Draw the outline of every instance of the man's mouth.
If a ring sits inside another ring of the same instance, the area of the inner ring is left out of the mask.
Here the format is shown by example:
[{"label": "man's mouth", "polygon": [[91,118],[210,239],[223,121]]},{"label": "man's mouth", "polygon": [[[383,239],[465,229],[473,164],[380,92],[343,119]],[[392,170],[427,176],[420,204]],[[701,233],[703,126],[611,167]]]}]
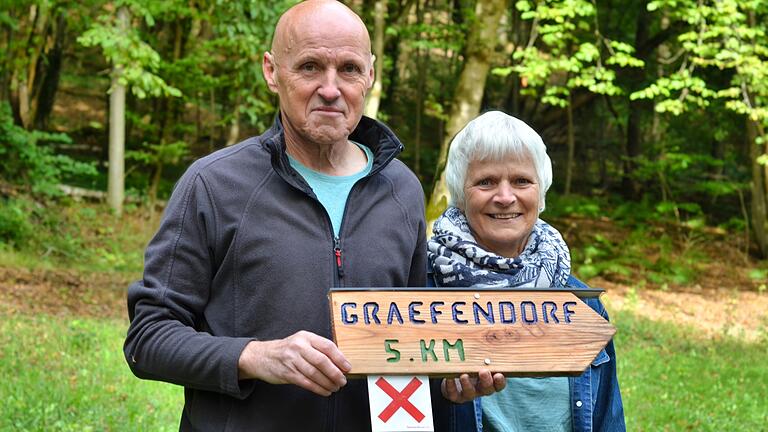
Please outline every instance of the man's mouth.
[{"label": "man's mouth", "polygon": [[339,109],[334,107],[318,107],[313,110],[328,113],[342,113],[342,110]]}]

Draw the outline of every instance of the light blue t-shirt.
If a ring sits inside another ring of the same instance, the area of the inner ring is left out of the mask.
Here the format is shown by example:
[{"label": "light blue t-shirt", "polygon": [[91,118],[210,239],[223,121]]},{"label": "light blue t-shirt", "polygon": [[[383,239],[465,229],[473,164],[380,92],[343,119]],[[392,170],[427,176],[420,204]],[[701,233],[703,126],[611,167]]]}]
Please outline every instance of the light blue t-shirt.
[{"label": "light blue t-shirt", "polygon": [[569,381],[567,377],[554,377],[552,378],[509,378],[504,390],[482,398],[483,424],[483,432],[524,432],[528,431],[547,432],[572,432],[572,421],[570,405],[570,394]]},{"label": "light blue t-shirt", "polygon": [[363,170],[355,174],[347,176],[333,176],[324,174],[313,170],[303,165],[289,155],[288,156],[290,165],[302,176],[312,189],[320,202],[324,207],[330,218],[332,224],[335,238],[339,236],[339,232],[341,225],[346,202],[351,189],[356,182],[370,173],[372,167],[373,155],[370,149],[365,146],[355,142],[356,145],[364,151],[367,158],[367,163]]}]

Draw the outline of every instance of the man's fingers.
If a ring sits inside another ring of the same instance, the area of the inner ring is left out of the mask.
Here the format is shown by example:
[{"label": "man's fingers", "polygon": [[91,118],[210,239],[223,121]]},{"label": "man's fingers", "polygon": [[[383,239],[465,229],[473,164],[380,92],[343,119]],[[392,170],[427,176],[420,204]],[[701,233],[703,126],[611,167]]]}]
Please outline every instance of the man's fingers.
[{"label": "man's fingers", "polygon": [[249,344],[244,351],[238,364],[242,378],[256,378],[272,384],[293,384],[323,396],[327,396],[336,391],[346,384],[346,378],[340,366],[349,370],[349,364],[339,350],[330,340],[306,331],[300,331],[286,338],[272,341],[254,341]]},{"label": "man's fingers", "polygon": [[351,369],[351,365],[338,348],[331,340],[315,335],[310,342],[314,348],[325,355],[342,373],[348,373]]},{"label": "man's fingers", "polygon": [[304,375],[330,391],[338,391],[338,389],[346,384],[346,378],[341,370],[323,353],[312,348],[312,349],[302,352],[302,356],[305,363],[301,370]]}]

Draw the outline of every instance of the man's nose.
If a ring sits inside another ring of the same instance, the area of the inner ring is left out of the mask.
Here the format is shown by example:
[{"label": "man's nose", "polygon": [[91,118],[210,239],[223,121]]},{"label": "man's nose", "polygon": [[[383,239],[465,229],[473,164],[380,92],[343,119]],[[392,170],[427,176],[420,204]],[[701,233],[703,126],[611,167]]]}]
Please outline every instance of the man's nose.
[{"label": "man's nose", "polygon": [[498,186],[495,194],[493,198],[495,203],[504,206],[508,206],[515,203],[517,201],[517,197],[514,189],[511,184],[505,181],[501,181]]},{"label": "man's nose", "polygon": [[326,101],[333,101],[340,97],[341,94],[339,89],[338,82],[338,76],[337,71],[333,68],[329,68],[325,73],[322,80],[321,84],[318,90],[318,94]]}]

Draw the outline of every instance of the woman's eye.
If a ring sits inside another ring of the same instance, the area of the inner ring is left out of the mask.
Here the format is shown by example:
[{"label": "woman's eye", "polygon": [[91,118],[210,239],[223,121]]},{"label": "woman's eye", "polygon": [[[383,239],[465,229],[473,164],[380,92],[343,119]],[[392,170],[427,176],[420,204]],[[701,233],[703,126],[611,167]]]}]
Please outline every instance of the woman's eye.
[{"label": "woman's eye", "polygon": [[530,184],[533,182],[526,178],[519,178],[515,180],[515,183],[519,185],[525,185]]},{"label": "woman's eye", "polygon": [[487,186],[491,185],[491,180],[489,179],[481,179],[478,183],[477,182],[478,186]]}]

